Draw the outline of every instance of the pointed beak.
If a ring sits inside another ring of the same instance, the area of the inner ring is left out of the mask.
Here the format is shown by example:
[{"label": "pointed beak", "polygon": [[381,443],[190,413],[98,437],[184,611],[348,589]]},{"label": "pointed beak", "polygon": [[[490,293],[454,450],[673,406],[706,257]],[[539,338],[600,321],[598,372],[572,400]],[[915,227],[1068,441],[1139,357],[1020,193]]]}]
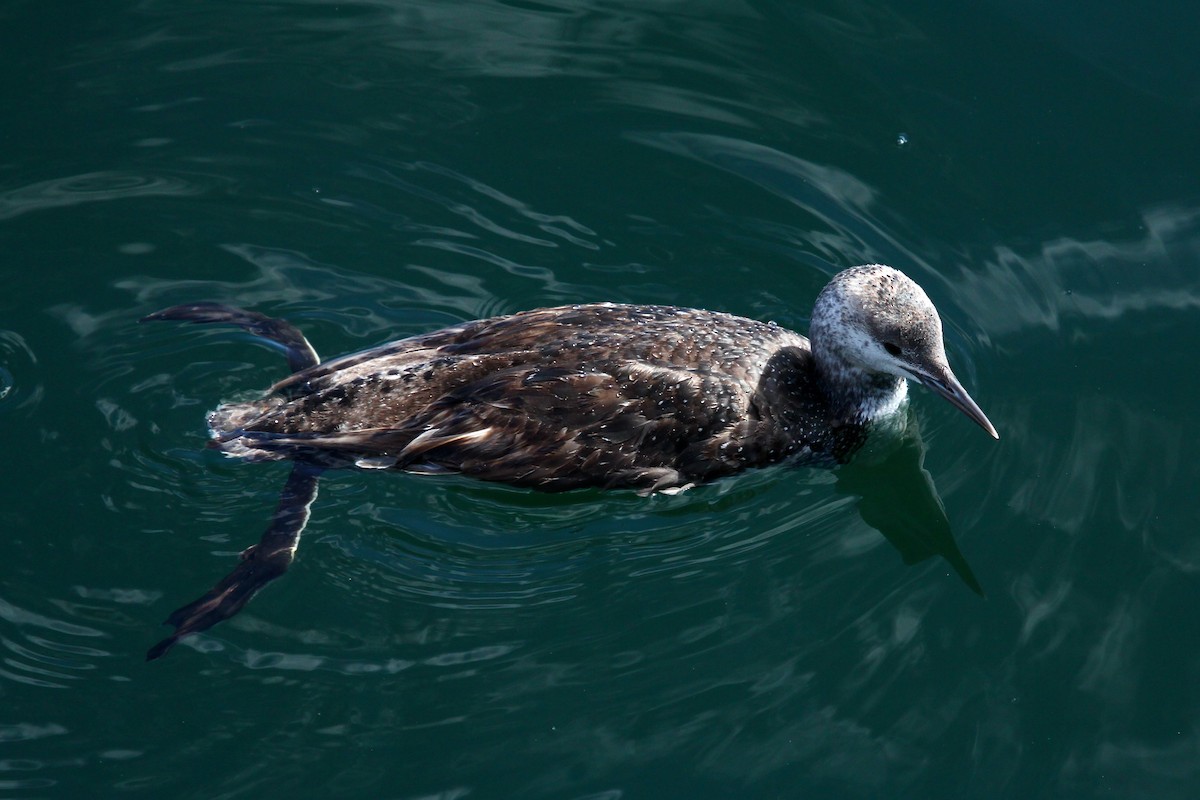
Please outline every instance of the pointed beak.
[{"label": "pointed beak", "polygon": [[947,366],[936,371],[940,374],[927,373],[923,370],[912,369],[911,373],[916,380],[942,397],[989,433],[995,439],[999,439],[997,431],[981,409],[969,395]]}]

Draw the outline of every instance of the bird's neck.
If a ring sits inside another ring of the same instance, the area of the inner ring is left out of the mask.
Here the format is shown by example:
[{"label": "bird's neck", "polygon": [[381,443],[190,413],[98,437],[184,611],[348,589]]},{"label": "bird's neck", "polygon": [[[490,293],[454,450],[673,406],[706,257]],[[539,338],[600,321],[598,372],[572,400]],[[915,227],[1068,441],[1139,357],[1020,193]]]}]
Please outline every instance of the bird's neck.
[{"label": "bird's neck", "polygon": [[837,353],[814,345],[813,352],[816,369],[826,396],[834,412],[841,417],[863,424],[874,422],[894,415],[902,408],[907,397],[907,380],[889,374],[865,369],[849,362]]}]

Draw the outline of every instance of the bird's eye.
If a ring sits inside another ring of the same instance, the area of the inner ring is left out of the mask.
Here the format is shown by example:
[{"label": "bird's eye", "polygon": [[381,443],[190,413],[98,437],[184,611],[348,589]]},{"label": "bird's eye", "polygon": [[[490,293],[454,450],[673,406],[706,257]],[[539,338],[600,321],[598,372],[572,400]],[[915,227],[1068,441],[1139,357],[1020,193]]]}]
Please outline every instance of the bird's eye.
[{"label": "bird's eye", "polygon": [[901,347],[894,343],[890,342],[885,342],[883,345],[884,349],[892,356],[898,356],[902,353]]}]

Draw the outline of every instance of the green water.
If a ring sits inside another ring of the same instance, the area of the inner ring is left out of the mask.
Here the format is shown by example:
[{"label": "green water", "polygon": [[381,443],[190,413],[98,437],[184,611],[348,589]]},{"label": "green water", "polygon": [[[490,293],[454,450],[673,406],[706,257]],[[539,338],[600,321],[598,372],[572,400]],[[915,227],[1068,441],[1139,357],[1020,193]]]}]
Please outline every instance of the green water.
[{"label": "green water", "polygon": [[[1183,4],[898,3],[232,2],[2,3],[0,8],[0,432],[6,453],[0,513],[0,797],[779,798],[1195,797],[1200,779],[1200,567],[1195,458],[1200,330],[1200,19]],[[294,567],[236,618],[148,665],[142,659],[168,612],[211,586],[264,528],[287,466],[236,463],[205,449],[204,414],[222,399],[248,397],[285,373],[280,355],[233,331],[135,323],[156,308],[201,298],[235,303],[295,320],[326,357],[477,316],[596,299],[706,306],[805,328],[815,294],[835,270],[874,260],[899,266],[924,286],[943,314],[951,363],[1002,435],[997,443],[928,391],[912,392],[928,469],[981,598],[946,559],[879,533],[928,509],[914,450],[908,471],[763,470],[666,498],[589,491],[549,496],[457,479],[343,472],[326,476]]]}]

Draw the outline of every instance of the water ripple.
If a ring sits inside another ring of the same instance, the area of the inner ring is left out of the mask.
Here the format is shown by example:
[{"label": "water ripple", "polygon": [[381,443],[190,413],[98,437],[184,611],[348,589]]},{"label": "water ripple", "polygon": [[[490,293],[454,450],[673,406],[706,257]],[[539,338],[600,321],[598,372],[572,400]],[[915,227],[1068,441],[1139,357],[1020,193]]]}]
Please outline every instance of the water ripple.
[{"label": "water ripple", "polygon": [[922,285],[924,273],[936,274],[926,259],[899,240],[892,231],[892,220],[880,217],[888,212],[877,203],[878,191],[852,174],[832,166],[823,165],[750,141],[721,136],[685,133],[632,132],[626,135],[630,140],[680,156],[697,160],[750,181],[762,189],[793,203],[802,216],[795,224],[809,223],[804,250],[817,253],[827,262],[825,268],[830,276],[842,265],[862,263],[901,263]]},{"label": "water ripple", "polygon": [[0,192],[0,220],[13,218],[29,212],[89,203],[148,196],[185,196],[201,194],[201,188],[180,178],[160,175],[143,175],[110,171],[102,171],[43,181]]},{"label": "water ripple", "polygon": [[32,413],[43,398],[44,388],[37,376],[39,369],[37,356],[23,337],[15,331],[0,329],[0,413],[12,412],[20,410],[24,413]]},{"label": "water ripple", "polygon": [[[96,628],[58,619],[23,609],[0,597],[0,620],[7,624],[7,634],[0,632],[0,645],[7,653],[0,661],[0,678],[37,687],[61,689],[69,685],[65,682],[77,680],[82,676],[76,673],[97,669],[96,659],[108,658],[112,653],[93,646],[73,643],[72,639],[88,639],[107,638],[107,634]],[[38,629],[50,632],[51,635],[36,633]]]},{"label": "water ripple", "polygon": [[[1137,232],[1126,237],[1088,239],[1063,236],[1041,244],[1034,253],[1025,254],[1009,246],[997,248],[994,256],[973,273],[963,273],[958,291],[966,308],[987,332],[995,336],[1033,330],[1060,332],[1068,322],[1080,318],[1108,324],[1127,314],[1152,311],[1179,312],[1200,308],[1200,280],[1189,266],[1200,257],[1200,208],[1184,206],[1162,206],[1143,210]],[[1155,264],[1155,270],[1144,269],[1147,264]]]}]

